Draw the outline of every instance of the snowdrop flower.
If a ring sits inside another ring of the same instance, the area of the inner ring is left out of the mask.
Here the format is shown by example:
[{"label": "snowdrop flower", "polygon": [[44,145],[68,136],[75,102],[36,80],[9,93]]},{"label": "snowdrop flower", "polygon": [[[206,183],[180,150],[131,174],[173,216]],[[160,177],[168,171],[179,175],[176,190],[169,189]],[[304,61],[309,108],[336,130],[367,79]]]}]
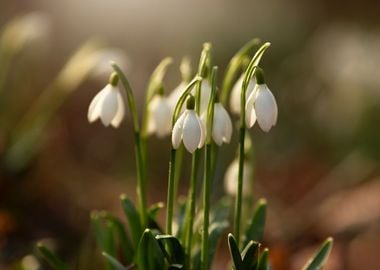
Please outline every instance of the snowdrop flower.
[{"label": "snowdrop flower", "polygon": [[174,149],[178,149],[182,140],[186,149],[192,154],[197,148],[201,148],[204,144],[205,140],[205,132],[202,123],[197,114],[194,110],[195,104],[195,100],[193,96],[190,96],[187,101],[186,110],[182,114],[177,120],[173,128],[172,135],[172,144]]},{"label": "snowdrop flower", "polygon": [[168,98],[164,98],[163,93],[161,93],[154,96],[150,102],[148,106],[149,121],[148,124],[148,134],[157,134],[157,136],[161,138],[171,133],[171,124],[172,110]]},{"label": "snowdrop flower", "polygon": [[[211,91],[211,86],[207,79],[203,79],[201,83],[201,87],[200,91],[201,95],[200,96],[200,112],[202,113],[206,111],[207,111],[209,99],[210,99]],[[195,94],[195,87],[193,90],[194,93],[192,94]]]},{"label": "snowdrop flower", "polygon": [[249,96],[246,105],[246,125],[251,128],[257,120],[260,127],[263,131],[267,132],[277,123],[278,110],[276,101],[272,93],[267,86],[264,81],[263,74],[261,69],[257,69],[255,75],[256,73],[256,78],[257,84],[253,92]]},{"label": "snowdrop flower", "polygon": [[187,85],[187,83],[183,81],[169,94],[168,99],[168,101],[171,108],[172,114],[174,111],[174,109],[180,97],[184,91]]},{"label": "snowdrop flower", "polygon": [[[224,186],[226,193],[232,196],[236,196],[237,194],[237,187],[239,168],[239,160],[235,159],[230,165],[227,169],[224,180]],[[248,160],[244,160],[243,183],[243,196],[246,197],[250,196],[252,192],[252,182],[251,184],[253,174],[253,170]]]},{"label": "snowdrop flower", "polygon": [[[223,143],[229,143],[231,139],[232,133],[232,122],[230,116],[220,102],[216,102],[214,105],[214,112],[212,132],[212,137],[216,144],[220,146]],[[201,118],[204,129],[206,131],[206,127],[207,111],[206,111],[202,114]]]},{"label": "snowdrop flower", "polygon": [[[231,91],[230,102],[230,106],[231,112],[236,114],[240,114],[241,104],[241,95],[242,85],[244,78],[244,74],[242,74],[236,82],[233,87]],[[251,79],[249,82],[246,92],[246,100],[253,91],[256,85],[255,79]]]},{"label": "snowdrop flower", "polygon": [[111,125],[116,128],[119,126],[124,117],[125,111],[125,106],[122,94],[117,86],[118,82],[118,75],[114,72],[110,77],[110,81],[93,99],[90,104],[88,112],[88,121],[91,123],[96,121],[99,117],[103,125],[107,126]]}]

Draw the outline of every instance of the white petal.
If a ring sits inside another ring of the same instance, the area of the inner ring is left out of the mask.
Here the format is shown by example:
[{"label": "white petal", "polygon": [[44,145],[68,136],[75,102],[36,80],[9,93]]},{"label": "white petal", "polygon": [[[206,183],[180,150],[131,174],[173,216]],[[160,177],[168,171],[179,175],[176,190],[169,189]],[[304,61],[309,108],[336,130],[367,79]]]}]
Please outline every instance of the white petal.
[{"label": "white petal", "polygon": [[156,107],[154,113],[152,110],[152,118],[154,119],[156,131],[158,137],[163,137],[169,134],[171,130],[171,110],[169,104],[165,98],[161,98],[161,99],[158,106]]},{"label": "white petal", "polygon": [[254,105],[253,105],[255,101],[256,91],[255,91],[251,93],[247,100],[246,105],[246,109],[245,116],[246,124],[248,128],[252,127],[255,124],[256,120],[256,114],[255,110]]},{"label": "white petal", "polygon": [[199,120],[199,122],[201,129],[201,137],[198,147],[199,149],[203,147],[205,143],[206,137],[206,116],[205,118],[206,113],[204,113],[203,116],[204,116],[202,120],[202,116]]},{"label": "white petal", "polygon": [[255,109],[258,123],[260,127],[263,131],[267,132],[276,124],[277,116],[277,105],[274,96],[265,84],[259,86],[255,103]]},{"label": "white petal", "polygon": [[207,80],[205,79],[203,79],[201,85],[201,98],[200,103],[201,103],[200,107],[200,111],[201,113],[207,110],[208,104],[210,98],[211,92],[211,86]]},{"label": "white petal", "polygon": [[200,125],[200,121],[194,110],[188,110],[188,114],[186,118],[185,118],[183,130],[183,141],[186,148],[190,153],[193,153],[197,148],[200,143],[202,134],[201,126]]},{"label": "white petal", "polygon": [[[231,111],[232,112],[236,114],[240,114],[241,95],[240,94],[242,89],[242,85],[244,77],[244,74],[239,77],[239,78],[234,85],[231,91],[230,101],[230,105]],[[249,82],[246,92],[246,99],[250,95],[255,87],[256,84],[253,78]]]},{"label": "white petal", "polygon": [[177,149],[179,146],[181,142],[183,135],[183,131],[184,121],[187,116],[188,112],[187,110],[179,117],[174,125],[172,133],[172,144],[174,149]]},{"label": "white petal", "polygon": [[116,114],[112,120],[111,123],[112,126],[116,128],[119,126],[123,119],[125,114],[125,104],[122,96],[120,92],[118,92],[117,95],[117,110]]},{"label": "white petal", "polygon": [[185,82],[181,82],[169,95],[168,97],[169,103],[173,108],[174,110],[174,108],[177,103],[179,98],[184,91],[186,87],[186,83]]},{"label": "white petal", "polygon": [[[226,193],[232,196],[236,196],[237,192],[238,176],[239,165],[239,162],[236,158],[231,164],[228,168],[225,175],[224,182],[224,186]],[[252,168],[247,160],[244,163],[243,184],[243,195],[246,197],[251,195],[252,189]]]},{"label": "white petal", "polygon": [[233,130],[232,126],[232,122],[230,117],[229,115],[223,106],[219,103],[218,103],[214,105],[216,106],[217,104],[219,108],[220,107],[219,112],[223,119],[224,125],[223,138],[223,142],[225,143],[229,143],[231,139],[232,135],[232,130]]},{"label": "white petal", "polygon": [[225,129],[225,125],[223,112],[221,111],[223,108],[220,103],[216,103],[214,109],[214,116],[213,123],[212,136],[216,144],[220,146],[223,142],[224,133]]},{"label": "white petal", "polygon": [[101,107],[103,100],[103,96],[109,91],[111,86],[108,83],[102,90],[98,92],[92,100],[89,106],[87,118],[90,123],[94,122],[100,115],[101,111]]},{"label": "white petal", "polygon": [[106,127],[110,124],[112,120],[115,116],[117,112],[118,106],[118,90],[113,87],[113,89],[108,89],[108,91],[104,94],[103,99],[103,101],[101,105],[101,109],[100,118],[102,122]]}]

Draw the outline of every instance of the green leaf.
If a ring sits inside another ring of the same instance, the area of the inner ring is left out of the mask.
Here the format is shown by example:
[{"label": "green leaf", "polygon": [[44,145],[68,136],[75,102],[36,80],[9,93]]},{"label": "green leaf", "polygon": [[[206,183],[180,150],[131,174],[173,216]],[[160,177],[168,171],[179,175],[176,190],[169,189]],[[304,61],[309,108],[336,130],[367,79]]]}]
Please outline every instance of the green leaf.
[{"label": "green leaf", "polygon": [[237,270],[243,270],[244,268],[243,263],[238,246],[234,237],[230,232],[228,235],[228,242],[230,253],[232,260],[233,264],[233,268]]},{"label": "green leaf", "polygon": [[153,219],[154,221],[157,217],[157,215],[160,210],[164,208],[164,204],[163,202],[159,202],[154,204],[149,207],[148,212],[149,217]]},{"label": "green leaf", "polygon": [[120,198],[121,198],[122,204],[123,209],[128,221],[130,232],[135,246],[136,248],[139,244],[141,235],[143,230],[140,222],[140,218],[138,213],[134,205],[129,199],[126,195],[122,194]]},{"label": "green leaf", "polygon": [[39,252],[39,253],[42,257],[53,269],[58,270],[66,270],[68,269],[66,265],[49,249],[42,243],[37,243],[37,248]]},{"label": "green leaf", "polygon": [[[181,265],[183,266],[185,262],[185,255],[184,250],[179,241],[176,237],[169,235],[157,235],[156,238],[160,243],[161,248],[163,249],[166,256],[170,265],[177,265],[177,266]],[[166,246],[168,250],[165,249]]]},{"label": "green leaf", "polygon": [[264,231],[266,215],[266,210],[267,204],[266,200],[262,198],[257,202],[252,219],[247,229],[243,243],[243,246],[245,246],[252,240],[257,242],[261,242],[262,240]]},{"label": "green leaf", "polygon": [[268,264],[269,250],[266,248],[265,248],[259,259],[259,262],[256,270],[267,270],[268,268]]},{"label": "green leaf", "polygon": [[302,269],[305,270],[319,270],[323,269],[324,266],[331,251],[333,243],[333,239],[330,237],[325,240],[325,241],[320,248],[314,255],[306,264]]},{"label": "green leaf", "polygon": [[127,262],[132,262],[134,254],[134,250],[131,242],[128,236],[123,223],[117,218],[107,213],[106,216],[107,220],[112,224],[115,231],[115,235],[119,236],[117,238],[120,244],[121,249],[124,256]]},{"label": "green leaf", "polygon": [[244,267],[244,269],[250,270],[251,269],[255,269],[257,265],[258,261],[258,257],[260,244],[258,242],[250,241],[246,246],[242,252],[241,255]]},{"label": "green leaf", "polygon": [[150,270],[165,269],[165,263],[164,259],[165,255],[162,250],[158,241],[155,237],[150,229],[146,229],[143,234],[140,241],[137,251],[137,263],[138,269],[146,270]]},{"label": "green leaf", "polygon": [[114,269],[119,270],[126,270],[126,268],[115,258],[109,254],[105,252],[102,252],[102,254],[106,259],[114,268]]}]

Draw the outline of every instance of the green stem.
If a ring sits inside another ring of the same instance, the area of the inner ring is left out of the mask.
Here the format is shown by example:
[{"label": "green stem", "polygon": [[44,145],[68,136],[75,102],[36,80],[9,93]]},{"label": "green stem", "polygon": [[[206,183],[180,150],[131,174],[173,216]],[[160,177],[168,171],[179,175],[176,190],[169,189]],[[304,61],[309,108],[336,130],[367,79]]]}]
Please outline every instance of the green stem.
[{"label": "green stem", "polygon": [[211,168],[211,144],[206,144],[205,149],[205,171],[203,191],[203,224],[202,239],[201,262],[202,269],[205,270],[209,269],[209,264],[208,260],[209,254],[208,248],[209,249],[208,239],[209,223],[210,204],[211,182],[211,177],[212,173]]},{"label": "green stem", "polygon": [[258,65],[265,51],[271,44],[267,42],[260,47],[255,54],[251,60],[245,72],[242,88],[240,95],[241,103],[240,125],[239,134],[239,164],[238,181],[237,194],[235,203],[234,224],[234,230],[236,241],[240,247],[240,229],[241,223],[242,201],[242,193],[243,183],[245,151],[244,147],[246,126],[245,125],[245,116],[246,96],[246,92],[250,80],[253,76]]},{"label": "green stem", "polygon": [[168,191],[167,198],[167,205],[166,226],[166,233],[170,235],[172,235],[172,224],[174,208],[174,192],[175,182],[174,184],[175,176],[176,155],[176,149],[172,148],[171,153],[169,167]]},{"label": "green stem", "polygon": [[120,79],[126,91],[129,108],[131,114],[135,137],[135,153],[136,157],[137,179],[137,194],[139,203],[139,207],[141,223],[144,228],[147,226],[147,210],[146,201],[145,178],[145,169],[144,156],[143,158],[141,135],[139,125],[137,112],[134,98],[133,93],[127,78],[123,72],[120,68],[116,63],[112,63],[113,68],[119,76]]},{"label": "green stem", "polygon": [[189,199],[185,217],[184,233],[185,239],[184,243],[185,243],[187,258],[185,269],[190,269],[191,254],[192,246],[193,228],[195,212],[196,200],[196,188],[198,172],[200,159],[200,154],[201,152],[198,148],[192,156],[192,163],[190,183],[188,198]]},{"label": "green stem", "polygon": [[210,98],[208,105],[207,116],[207,126],[205,152],[204,178],[203,195],[203,224],[202,239],[201,262],[201,266],[203,270],[209,270],[209,264],[208,260],[209,256],[209,245],[208,241],[209,227],[210,200],[211,187],[212,173],[212,142],[211,137],[213,124],[214,112],[214,105],[216,93],[216,82],[217,68],[218,67],[214,66],[211,73],[211,78],[212,86]]},{"label": "green stem", "polygon": [[183,161],[183,157],[184,147],[182,146],[180,146],[177,150],[175,167],[174,186],[174,198],[176,198],[178,193],[179,185],[181,174]]},{"label": "green stem", "polygon": [[238,181],[238,185],[236,199],[235,203],[234,222],[234,235],[236,240],[239,245],[240,241],[240,233],[242,205],[242,192],[243,184],[244,162],[244,149],[245,129],[245,125],[244,125],[240,127],[239,132],[239,162]]}]

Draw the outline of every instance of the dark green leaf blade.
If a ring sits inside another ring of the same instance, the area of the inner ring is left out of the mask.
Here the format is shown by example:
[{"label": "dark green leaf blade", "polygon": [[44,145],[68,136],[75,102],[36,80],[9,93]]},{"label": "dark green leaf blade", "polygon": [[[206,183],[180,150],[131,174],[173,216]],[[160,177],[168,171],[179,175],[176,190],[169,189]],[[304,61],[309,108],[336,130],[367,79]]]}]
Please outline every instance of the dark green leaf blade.
[{"label": "dark green leaf blade", "polygon": [[260,245],[259,243],[254,241],[250,241],[244,249],[241,254],[242,260],[244,267],[244,269],[255,269],[255,268],[257,265],[258,261],[259,249]]},{"label": "dark green leaf blade", "polygon": [[268,264],[269,250],[266,248],[265,248],[259,259],[259,264],[258,262],[257,270],[267,270],[268,268]]},{"label": "dark green leaf blade", "polygon": [[256,204],[253,216],[249,225],[246,232],[244,241],[243,242],[243,246],[245,246],[252,240],[257,242],[261,242],[263,237],[265,224],[266,216],[266,212],[267,204],[266,200],[262,198]]},{"label": "dark green leaf blade", "polygon": [[42,243],[37,243],[37,248],[39,252],[39,253],[42,257],[50,266],[56,270],[66,270],[68,269],[66,265],[49,249]]},{"label": "dark green leaf blade", "polygon": [[230,232],[228,235],[228,243],[231,256],[233,264],[234,269],[238,270],[242,270],[243,268],[243,264],[242,260],[238,246],[234,237]]},{"label": "dark green leaf blade", "polygon": [[333,243],[333,239],[330,237],[325,240],[325,241],[321,246],[320,248],[314,255],[306,264],[303,268],[303,270],[319,270],[323,269],[324,266],[331,251]]},{"label": "dark green leaf blade", "polygon": [[140,220],[139,214],[131,200],[125,195],[124,194],[119,198],[121,198],[122,206],[125,214],[127,218],[130,231],[135,247],[139,245],[141,235],[142,235],[143,230],[141,225]]},{"label": "dark green leaf blade", "polygon": [[126,270],[126,268],[115,258],[109,254],[105,252],[102,252],[102,254],[106,259],[114,268],[114,269],[119,270]]}]

